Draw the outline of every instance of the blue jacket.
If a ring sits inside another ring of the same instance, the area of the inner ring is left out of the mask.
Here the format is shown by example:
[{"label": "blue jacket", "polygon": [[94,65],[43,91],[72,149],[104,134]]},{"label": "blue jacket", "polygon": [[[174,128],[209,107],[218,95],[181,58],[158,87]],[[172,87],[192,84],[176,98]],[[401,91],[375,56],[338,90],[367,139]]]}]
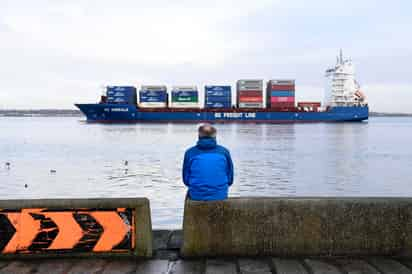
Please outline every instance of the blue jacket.
[{"label": "blue jacket", "polygon": [[187,150],[184,157],[183,168],[183,182],[189,189],[189,197],[194,200],[201,200],[205,201],[214,200],[222,200],[227,198],[228,194],[228,188],[233,182],[233,163],[229,151],[222,146],[217,145],[215,138],[203,137],[198,140],[197,145]]}]

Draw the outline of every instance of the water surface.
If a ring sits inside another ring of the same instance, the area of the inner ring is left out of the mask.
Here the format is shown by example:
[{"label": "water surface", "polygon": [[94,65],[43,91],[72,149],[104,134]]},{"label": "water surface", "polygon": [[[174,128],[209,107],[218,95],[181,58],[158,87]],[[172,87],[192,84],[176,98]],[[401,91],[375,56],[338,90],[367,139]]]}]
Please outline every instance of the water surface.
[{"label": "water surface", "polygon": [[[181,226],[185,188],[181,180],[181,167],[184,150],[196,142],[196,124],[149,124],[115,125],[87,124],[79,117],[44,117],[22,118],[0,117],[0,193],[2,199],[37,198],[133,197],[148,197],[151,202],[153,224],[154,228],[175,228]],[[235,165],[235,182],[230,192],[230,196],[305,196],[309,195],[328,196],[412,196],[410,181],[412,173],[412,117],[398,118],[371,118],[369,122],[355,123],[292,124],[282,125],[258,124],[232,124],[218,125],[218,142],[230,149]],[[5,167],[6,161],[11,163],[10,170]],[[129,165],[124,165],[126,159]]]}]

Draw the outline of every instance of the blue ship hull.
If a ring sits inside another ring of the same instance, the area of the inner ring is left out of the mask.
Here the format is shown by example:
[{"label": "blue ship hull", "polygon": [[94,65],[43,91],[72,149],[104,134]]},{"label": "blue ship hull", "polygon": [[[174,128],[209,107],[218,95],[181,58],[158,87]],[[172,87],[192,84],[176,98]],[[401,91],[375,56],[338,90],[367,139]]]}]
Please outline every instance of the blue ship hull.
[{"label": "blue ship hull", "polygon": [[75,104],[84,114],[89,122],[124,123],[157,122],[191,122],[195,123],[204,122],[245,122],[268,123],[286,123],[309,122],[338,122],[361,121],[368,119],[369,111],[367,106],[339,107],[330,108],[328,111],[320,112],[282,111],[273,111],[266,109],[224,109],[220,110],[202,109],[193,109],[187,110],[171,109],[143,110],[134,105],[120,104]]}]

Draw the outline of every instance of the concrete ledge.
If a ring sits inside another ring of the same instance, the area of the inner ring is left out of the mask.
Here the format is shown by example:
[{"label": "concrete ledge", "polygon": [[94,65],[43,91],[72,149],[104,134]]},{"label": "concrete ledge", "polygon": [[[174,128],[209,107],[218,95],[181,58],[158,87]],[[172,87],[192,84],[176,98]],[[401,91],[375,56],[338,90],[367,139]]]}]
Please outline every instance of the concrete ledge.
[{"label": "concrete ledge", "polygon": [[225,201],[212,202],[186,201],[184,214],[182,255],[186,257],[207,256],[257,256],[261,255],[280,256],[346,256],[383,255],[410,256],[412,249],[412,199],[406,198],[323,198],[313,197],[291,198],[252,198],[232,198]]},{"label": "concrete ledge", "polygon": [[68,256],[72,257],[93,256],[113,257],[124,256],[152,257],[152,232],[149,200],[145,198],[114,198],[112,199],[51,199],[29,200],[0,200],[0,258],[31,257]]}]

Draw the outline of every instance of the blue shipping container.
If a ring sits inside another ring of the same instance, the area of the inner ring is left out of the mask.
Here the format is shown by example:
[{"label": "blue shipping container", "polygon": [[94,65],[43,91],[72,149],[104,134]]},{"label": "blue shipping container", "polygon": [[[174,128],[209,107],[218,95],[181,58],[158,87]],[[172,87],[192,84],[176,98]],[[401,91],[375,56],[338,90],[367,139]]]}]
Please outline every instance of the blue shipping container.
[{"label": "blue shipping container", "polygon": [[207,97],[206,98],[206,102],[229,102],[230,104],[231,100],[231,97],[227,97],[213,96],[209,96]]},{"label": "blue shipping container", "polygon": [[108,86],[106,90],[107,94],[107,96],[121,96],[136,95],[136,88],[131,86]]},{"label": "blue shipping container", "polygon": [[140,96],[167,96],[167,91],[163,90],[142,90],[139,92]]},{"label": "blue shipping container", "polygon": [[147,102],[168,102],[167,97],[140,97],[139,101],[142,103]]},{"label": "blue shipping container", "polygon": [[136,96],[136,89],[135,87],[123,86],[108,86],[106,91],[107,95],[107,96],[126,97],[132,96]]},{"label": "blue shipping container", "polygon": [[271,96],[274,97],[293,97],[295,96],[295,92],[293,91],[271,91]]},{"label": "blue shipping container", "polygon": [[230,97],[231,95],[231,86],[205,86],[205,95],[208,96],[226,96]]},{"label": "blue shipping container", "polygon": [[231,91],[231,86],[217,85],[206,85],[205,88],[206,91]]},{"label": "blue shipping container", "polygon": [[198,96],[198,91],[194,90],[190,91],[183,91],[176,90],[172,91],[172,96],[175,97],[194,97]]},{"label": "blue shipping container", "polygon": [[133,86],[107,86],[107,91],[136,91],[136,88]]},{"label": "blue shipping container", "polygon": [[168,96],[166,91],[140,91],[139,94],[139,98],[140,102],[165,102],[168,100]]},{"label": "blue shipping container", "polygon": [[107,95],[107,102],[110,103],[118,103],[135,104],[136,102],[136,88],[131,86],[108,86],[106,91]]},{"label": "blue shipping container", "polygon": [[136,102],[132,99],[131,99],[123,97],[108,97],[107,100],[108,103],[120,103],[129,104],[133,104]]},{"label": "blue shipping container", "polygon": [[227,102],[207,102],[205,105],[206,108],[231,108],[231,103]]}]

